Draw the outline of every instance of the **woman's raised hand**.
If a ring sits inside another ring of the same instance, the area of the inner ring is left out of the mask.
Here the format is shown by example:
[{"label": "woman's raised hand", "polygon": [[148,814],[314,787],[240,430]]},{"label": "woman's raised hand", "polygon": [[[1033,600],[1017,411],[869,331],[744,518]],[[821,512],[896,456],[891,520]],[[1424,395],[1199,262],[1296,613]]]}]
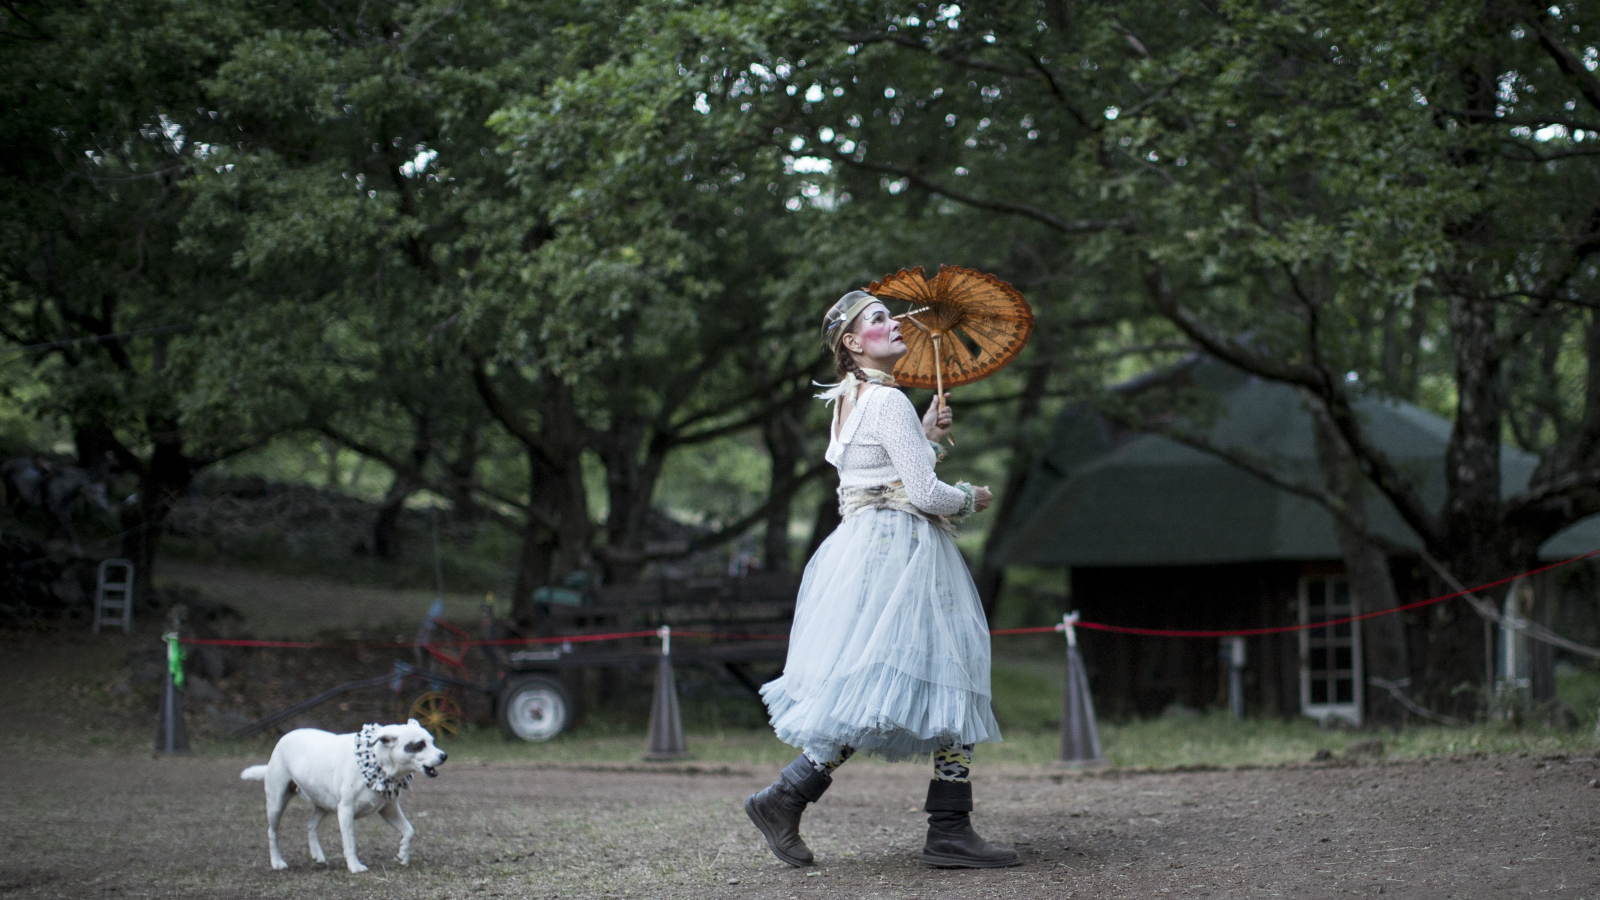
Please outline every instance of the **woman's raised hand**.
[{"label": "woman's raised hand", "polygon": [[980,512],[986,509],[992,505],[993,499],[992,493],[988,487],[984,486],[982,487],[974,487],[975,512]]},{"label": "woman's raised hand", "polygon": [[944,395],[945,403],[941,406],[937,394],[924,416],[922,420],[925,435],[929,441],[938,442],[949,435],[954,416],[948,404],[949,392]]}]

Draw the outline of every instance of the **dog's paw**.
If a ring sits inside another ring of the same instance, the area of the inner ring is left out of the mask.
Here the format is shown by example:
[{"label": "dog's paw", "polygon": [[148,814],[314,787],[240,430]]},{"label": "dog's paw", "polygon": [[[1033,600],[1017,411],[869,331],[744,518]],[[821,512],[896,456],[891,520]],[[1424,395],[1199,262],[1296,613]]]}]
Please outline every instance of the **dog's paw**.
[{"label": "dog's paw", "polygon": [[368,867],[358,862],[354,862],[349,864],[348,868],[350,873],[355,874],[363,873],[368,871]]},{"label": "dog's paw", "polygon": [[313,857],[313,863],[320,865],[327,865],[327,860],[324,855],[317,855]]},{"label": "dog's paw", "polygon": [[409,854],[397,854],[396,858],[400,865],[409,865]]},{"label": "dog's paw", "polygon": [[282,860],[275,860],[271,862],[271,868],[275,870],[285,870],[288,868],[288,864]]}]

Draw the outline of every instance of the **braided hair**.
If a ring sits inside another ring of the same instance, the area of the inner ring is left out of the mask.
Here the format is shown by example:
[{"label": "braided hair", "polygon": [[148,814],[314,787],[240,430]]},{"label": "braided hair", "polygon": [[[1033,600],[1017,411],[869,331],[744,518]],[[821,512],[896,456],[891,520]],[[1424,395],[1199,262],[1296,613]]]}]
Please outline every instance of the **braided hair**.
[{"label": "braided hair", "polygon": [[852,353],[841,341],[834,349],[836,377],[841,380],[848,374],[852,374],[860,381],[864,383],[869,380]]}]

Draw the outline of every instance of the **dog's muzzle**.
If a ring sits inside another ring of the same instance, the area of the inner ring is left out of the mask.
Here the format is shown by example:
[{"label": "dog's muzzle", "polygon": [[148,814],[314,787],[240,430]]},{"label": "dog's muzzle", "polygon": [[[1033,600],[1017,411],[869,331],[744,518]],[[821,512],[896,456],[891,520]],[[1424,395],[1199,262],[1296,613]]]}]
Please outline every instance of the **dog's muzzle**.
[{"label": "dog's muzzle", "polygon": [[[435,778],[438,774],[436,766],[429,766],[425,765],[423,768],[425,775],[430,778]],[[436,765],[441,765],[448,759],[448,753],[441,751]]]}]

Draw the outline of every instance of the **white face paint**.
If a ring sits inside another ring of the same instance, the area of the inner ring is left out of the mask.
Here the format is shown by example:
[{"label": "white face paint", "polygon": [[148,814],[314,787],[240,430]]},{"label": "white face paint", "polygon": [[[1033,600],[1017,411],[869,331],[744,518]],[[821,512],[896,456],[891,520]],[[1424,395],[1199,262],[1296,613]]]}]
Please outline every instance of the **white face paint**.
[{"label": "white face paint", "polygon": [[887,372],[892,371],[895,362],[908,351],[901,334],[899,322],[891,316],[886,306],[881,303],[874,302],[862,310],[852,328],[843,338],[844,344],[862,366]]}]

